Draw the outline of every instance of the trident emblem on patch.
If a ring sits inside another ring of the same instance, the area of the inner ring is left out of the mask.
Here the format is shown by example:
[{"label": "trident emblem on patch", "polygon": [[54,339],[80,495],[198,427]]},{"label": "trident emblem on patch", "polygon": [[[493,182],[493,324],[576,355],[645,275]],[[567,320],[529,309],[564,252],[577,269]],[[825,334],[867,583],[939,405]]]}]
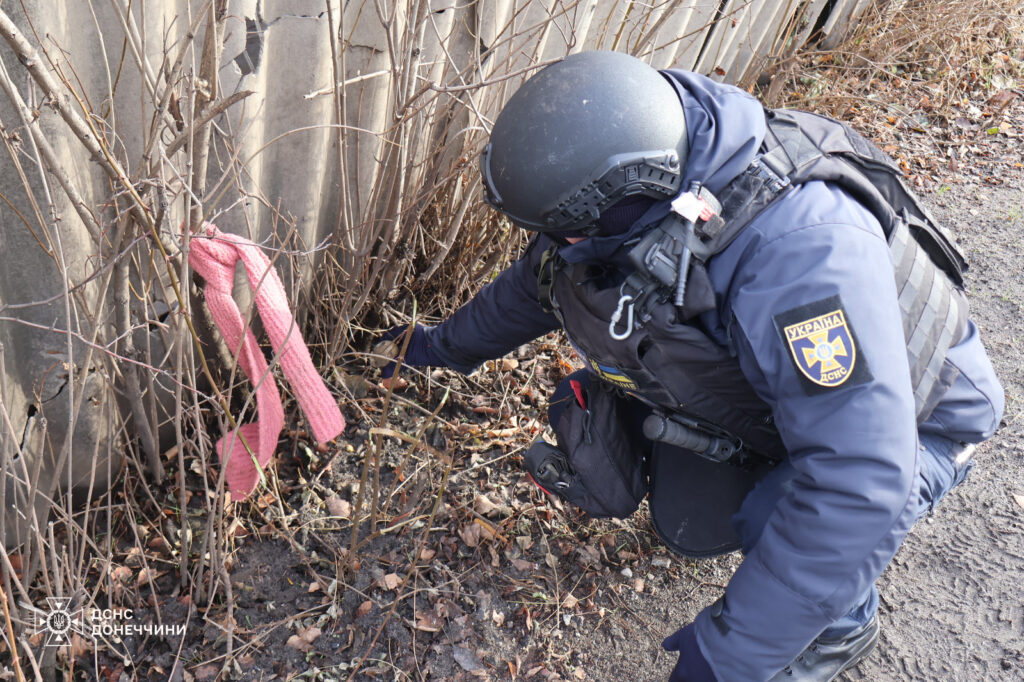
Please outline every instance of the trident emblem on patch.
[{"label": "trident emblem on patch", "polygon": [[832,387],[840,385],[850,377],[856,361],[856,348],[842,309],[838,309],[810,319],[784,327],[783,332],[797,366],[801,373],[811,381],[821,386]]}]

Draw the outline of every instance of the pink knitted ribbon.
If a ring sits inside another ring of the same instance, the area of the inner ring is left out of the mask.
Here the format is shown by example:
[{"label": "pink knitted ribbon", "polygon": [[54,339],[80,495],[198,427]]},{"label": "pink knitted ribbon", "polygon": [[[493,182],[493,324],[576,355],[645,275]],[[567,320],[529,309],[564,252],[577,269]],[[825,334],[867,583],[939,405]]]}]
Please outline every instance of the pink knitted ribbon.
[{"label": "pink knitted ribbon", "polygon": [[256,389],[257,421],[243,425],[217,442],[216,447],[222,466],[226,466],[226,480],[233,499],[244,499],[257,485],[261,475],[239,437],[244,440],[255,455],[261,469],[265,467],[273,455],[284,423],[283,407],[275,380],[251,330],[247,328],[232,295],[235,266],[238,261],[242,262],[255,297],[256,307],[285,376],[292,385],[299,405],[309,420],[314,437],[320,442],[330,441],[344,430],[345,421],[334,399],[317,372],[290,310],[282,283],[266,255],[251,241],[239,236],[222,232],[214,225],[206,224],[206,238],[196,236],[191,240],[190,264],[206,281],[205,293],[207,305],[230,350],[238,353],[239,364]]}]

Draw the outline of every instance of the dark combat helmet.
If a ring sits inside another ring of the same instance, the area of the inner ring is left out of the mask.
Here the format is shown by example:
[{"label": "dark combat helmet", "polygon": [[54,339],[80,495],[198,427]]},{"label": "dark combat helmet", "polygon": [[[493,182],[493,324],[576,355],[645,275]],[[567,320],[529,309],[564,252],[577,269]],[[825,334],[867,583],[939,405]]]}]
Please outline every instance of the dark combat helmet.
[{"label": "dark combat helmet", "polygon": [[601,234],[601,226],[596,223],[604,210],[616,205],[676,197],[688,147],[683,109],[674,87],[656,70],[640,60],[623,53],[596,51],[573,54],[530,77],[515,93],[495,121],[490,140],[480,158],[486,201],[524,229],[553,233]]}]

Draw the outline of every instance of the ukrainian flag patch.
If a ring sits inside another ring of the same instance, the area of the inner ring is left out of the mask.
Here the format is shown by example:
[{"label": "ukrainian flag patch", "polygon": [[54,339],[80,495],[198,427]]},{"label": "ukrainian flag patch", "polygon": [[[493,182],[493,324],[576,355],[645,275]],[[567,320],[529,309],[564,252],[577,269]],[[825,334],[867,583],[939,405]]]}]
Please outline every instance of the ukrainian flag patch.
[{"label": "ukrainian flag patch", "polygon": [[635,390],[638,388],[636,383],[617,368],[599,363],[593,359],[588,360],[594,372],[604,380],[617,387],[628,390]]},{"label": "ukrainian flag patch", "polygon": [[774,319],[778,330],[788,350],[805,388],[813,392],[849,384],[859,384],[872,377],[863,359],[858,357],[856,339],[841,301],[837,295],[776,315]]}]

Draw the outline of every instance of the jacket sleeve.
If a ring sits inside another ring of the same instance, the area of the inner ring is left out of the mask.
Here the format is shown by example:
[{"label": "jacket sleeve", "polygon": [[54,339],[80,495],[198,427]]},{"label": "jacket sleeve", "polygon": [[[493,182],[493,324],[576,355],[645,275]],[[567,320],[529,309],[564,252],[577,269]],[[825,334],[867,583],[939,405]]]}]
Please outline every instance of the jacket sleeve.
[{"label": "jacket sleeve", "polygon": [[552,243],[547,237],[540,236],[531,241],[524,255],[484,288],[450,317],[428,332],[432,350],[450,367],[468,374],[485,360],[497,358],[542,335],[561,326],[553,313],[545,312],[538,299],[537,272],[542,254]]},{"label": "jacket sleeve", "polygon": [[[760,537],[730,581],[720,616],[703,611],[695,622],[699,646],[720,680],[766,680],[792,660],[826,627],[851,609],[885,568],[915,520],[918,506],[916,421],[903,333],[888,249],[877,223],[866,211],[840,211],[843,196],[825,192],[825,200],[839,201],[838,208],[815,214],[845,217],[761,235],[736,247],[742,253],[729,288],[729,333],[745,375],[772,410],[796,476],[769,516]],[[776,213],[790,225],[798,215]]]}]

